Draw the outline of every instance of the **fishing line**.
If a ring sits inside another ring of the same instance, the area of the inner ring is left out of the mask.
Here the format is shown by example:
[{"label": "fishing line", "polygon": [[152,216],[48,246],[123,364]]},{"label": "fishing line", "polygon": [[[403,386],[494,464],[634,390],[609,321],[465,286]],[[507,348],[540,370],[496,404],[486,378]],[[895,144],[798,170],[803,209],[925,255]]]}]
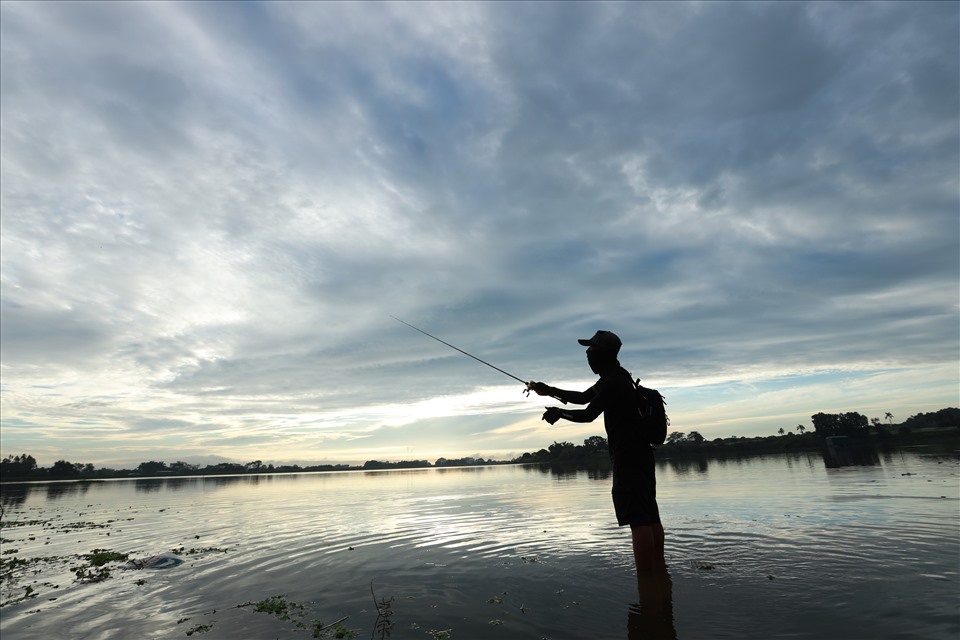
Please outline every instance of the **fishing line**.
[{"label": "fishing line", "polygon": [[423,334],[439,342],[492,368],[520,382],[526,386],[529,386],[529,382],[522,379],[499,368],[445,341],[396,317],[391,315],[390,317]]},{"label": "fishing line", "polygon": [[[525,394],[529,395],[533,383],[524,380],[489,363],[435,336],[396,317],[391,315],[390,317],[407,326],[447,346],[483,364],[500,372],[507,376],[524,384],[525,388]],[[549,395],[565,404],[567,401],[555,395]]]}]

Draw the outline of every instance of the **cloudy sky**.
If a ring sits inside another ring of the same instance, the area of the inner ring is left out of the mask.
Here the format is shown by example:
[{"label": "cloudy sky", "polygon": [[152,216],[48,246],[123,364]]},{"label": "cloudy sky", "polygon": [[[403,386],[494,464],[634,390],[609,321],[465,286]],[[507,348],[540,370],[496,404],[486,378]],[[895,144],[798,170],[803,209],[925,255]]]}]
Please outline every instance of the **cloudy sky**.
[{"label": "cloudy sky", "polygon": [[549,426],[540,420],[544,399],[524,396],[522,385],[398,323],[395,315],[523,379],[582,389],[593,381],[577,340],[603,327],[622,336],[622,364],[666,395],[674,430],[719,437],[773,433],[809,423],[813,413],[853,411],[896,419],[960,404],[960,295],[958,3],[796,3],[25,3],[0,4],[2,63],[2,247],[2,456],[30,452],[44,467],[59,459],[97,464],[225,458],[239,462],[354,462],[481,455],[501,459],[602,433],[602,424]]}]

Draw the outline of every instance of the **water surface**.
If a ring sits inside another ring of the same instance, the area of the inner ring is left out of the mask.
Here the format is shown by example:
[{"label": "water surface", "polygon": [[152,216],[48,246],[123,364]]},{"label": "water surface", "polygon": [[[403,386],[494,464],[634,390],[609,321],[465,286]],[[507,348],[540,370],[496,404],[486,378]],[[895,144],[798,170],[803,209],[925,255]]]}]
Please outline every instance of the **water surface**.
[{"label": "water surface", "polygon": [[[374,598],[390,600],[392,638],[512,638],[941,638],[953,640],[960,635],[960,491],[957,460],[896,453],[875,459],[873,465],[827,468],[818,453],[658,464],[659,496],[673,596],[639,606],[628,531],[615,526],[607,473],[518,466],[8,485],[3,488],[2,558],[32,559],[32,564],[15,568],[2,582],[2,601],[16,600],[30,587],[32,597],[0,608],[0,631],[4,638],[183,638],[191,630],[196,638],[310,638],[311,630],[240,605],[279,595],[303,606],[303,622],[344,620],[359,638],[379,637]],[[166,570],[121,570],[116,562],[108,580],[82,585],[72,572],[93,549],[111,549],[140,559],[177,548],[185,564]]]}]

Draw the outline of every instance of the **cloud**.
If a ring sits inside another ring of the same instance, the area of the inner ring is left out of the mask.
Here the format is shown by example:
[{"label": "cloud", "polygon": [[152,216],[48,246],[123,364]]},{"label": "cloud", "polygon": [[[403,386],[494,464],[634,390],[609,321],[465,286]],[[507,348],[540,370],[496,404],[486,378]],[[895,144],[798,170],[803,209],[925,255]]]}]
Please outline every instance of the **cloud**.
[{"label": "cloud", "polygon": [[[767,383],[816,404],[822,377],[845,371],[838,384],[866,389],[892,371],[909,372],[923,400],[858,391],[849,410],[932,411],[955,402],[958,343],[958,112],[958,12],[955,3],[872,4],[642,3],[310,4],[306,3],[106,4],[4,4],[0,29],[0,285],[3,451],[57,451],[53,442],[81,424],[97,425],[75,455],[103,456],[114,445],[176,454],[336,459],[340,456],[520,452],[549,444],[536,400],[523,398],[509,379],[393,321],[395,314],[524,379],[565,380],[581,389],[590,383],[576,340],[603,326],[622,335],[626,368],[673,393],[672,416],[682,428],[768,430],[807,418],[821,406],[782,408],[783,396],[762,392],[725,404],[723,392]],[[601,427],[564,427],[584,438]],[[706,417],[711,397],[726,415]]]}]

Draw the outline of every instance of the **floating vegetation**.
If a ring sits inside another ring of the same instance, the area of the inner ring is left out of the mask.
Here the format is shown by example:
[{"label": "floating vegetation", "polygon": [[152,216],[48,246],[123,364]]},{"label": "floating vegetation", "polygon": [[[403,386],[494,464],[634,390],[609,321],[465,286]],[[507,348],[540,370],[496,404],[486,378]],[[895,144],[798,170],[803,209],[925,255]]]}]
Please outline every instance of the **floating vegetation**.
[{"label": "floating vegetation", "polygon": [[91,553],[84,556],[89,561],[91,565],[99,567],[104,565],[109,562],[118,561],[124,561],[128,559],[128,554],[113,551],[105,549],[94,549]]},{"label": "floating vegetation", "polygon": [[48,522],[41,520],[30,520],[10,522],[5,522],[0,519],[0,528],[9,528],[27,526],[32,526],[41,525],[46,526]]},{"label": "floating vegetation", "polygon": [[276,595],[255,603],[247,603],[253,605],[255,611],[261,613],[266,613],[274,616],[282,620],[289,621],[293,619],[293,617],[302,618],[304,614],[304,606],[298,603],[289,601],[282,595]]},{"label": "floating vegetation", "polygon": [[110,562],[127,560],[128,554],[113,551],[105,549],[95,549],[90,553],[79,557],[86,560],[88,564],[72,567],[69,569],[75,573],[77,581],[85,584],[104,581],[112,576],[110,568],[104,565]]},{"label": "floating vegetation", "polygon": [[451,633],[453,632],[449,629],[444,630],[431,630],[427,633],[436,640],[450,640],[452,637]]},{"label": "floating vegetation", "polygon": [[256,612],[271,615],[283,621],[290,622],[298,629],[311,630],[313,638],[322,639],[353,640],[357,633],[341,624],[349,618],[346,616],[330,624],[325,625],[322,621],[315,620],[308,626],[304,621],[306,609],[303,604],[288,600],[285,595],[276,595],[257,602],[252,601],[237,605],[237,608],[253,607]]},{"label": "floating vegetation", "polygon": [[109,525],[105,523],[97,523],[85,521],[70,523],[58,525],[62,531],[76,530],[81,529],[100,529],[107,528]]},{"label": "floating vegetation", "polygon": [[333,623],[324,627],[321,622],[317,621],[314,623],[313,638],[332,638],[338,640],[353,640],[357,637],[357,632],[344,626],[341,620]]},{"label": "floating vegetation", "polygon": [[28,585],[24,587],[24,593],[20,596],[0,603],[0,607],[15,604],[33,598],[40,594],[34,590],[32,586]]},{"label": "floating vegetation", "polygon": [[0,577],[4,578],[9,577],[16,568],[23,566],[27,566],[32,563],[26,559],[15,556],[8,558],[0,558]]},{"label": "floating vegetation", "polygon": [[198,555],[208,553],[217,552],[228,553],[227,549],[215,547],[193,548],[188,549],[184,546],[172,549],[172,553],[179,555]]},{"label": "floating vegetation", "polygon": [[77,581],[83,584],[88,584],[97,582],[101,582],[111,577],[112,573],[108,567],[94,567],[90,565],[83,565],[74,567],[69,568],[75,573]]},{"label": "floating vegetation", "polygon": [[186,632],[186,636],[192,636],[195,634],[204,633],[211,630],[213,628],[212,625],[206,624],[199,624],[194,627]]}]

